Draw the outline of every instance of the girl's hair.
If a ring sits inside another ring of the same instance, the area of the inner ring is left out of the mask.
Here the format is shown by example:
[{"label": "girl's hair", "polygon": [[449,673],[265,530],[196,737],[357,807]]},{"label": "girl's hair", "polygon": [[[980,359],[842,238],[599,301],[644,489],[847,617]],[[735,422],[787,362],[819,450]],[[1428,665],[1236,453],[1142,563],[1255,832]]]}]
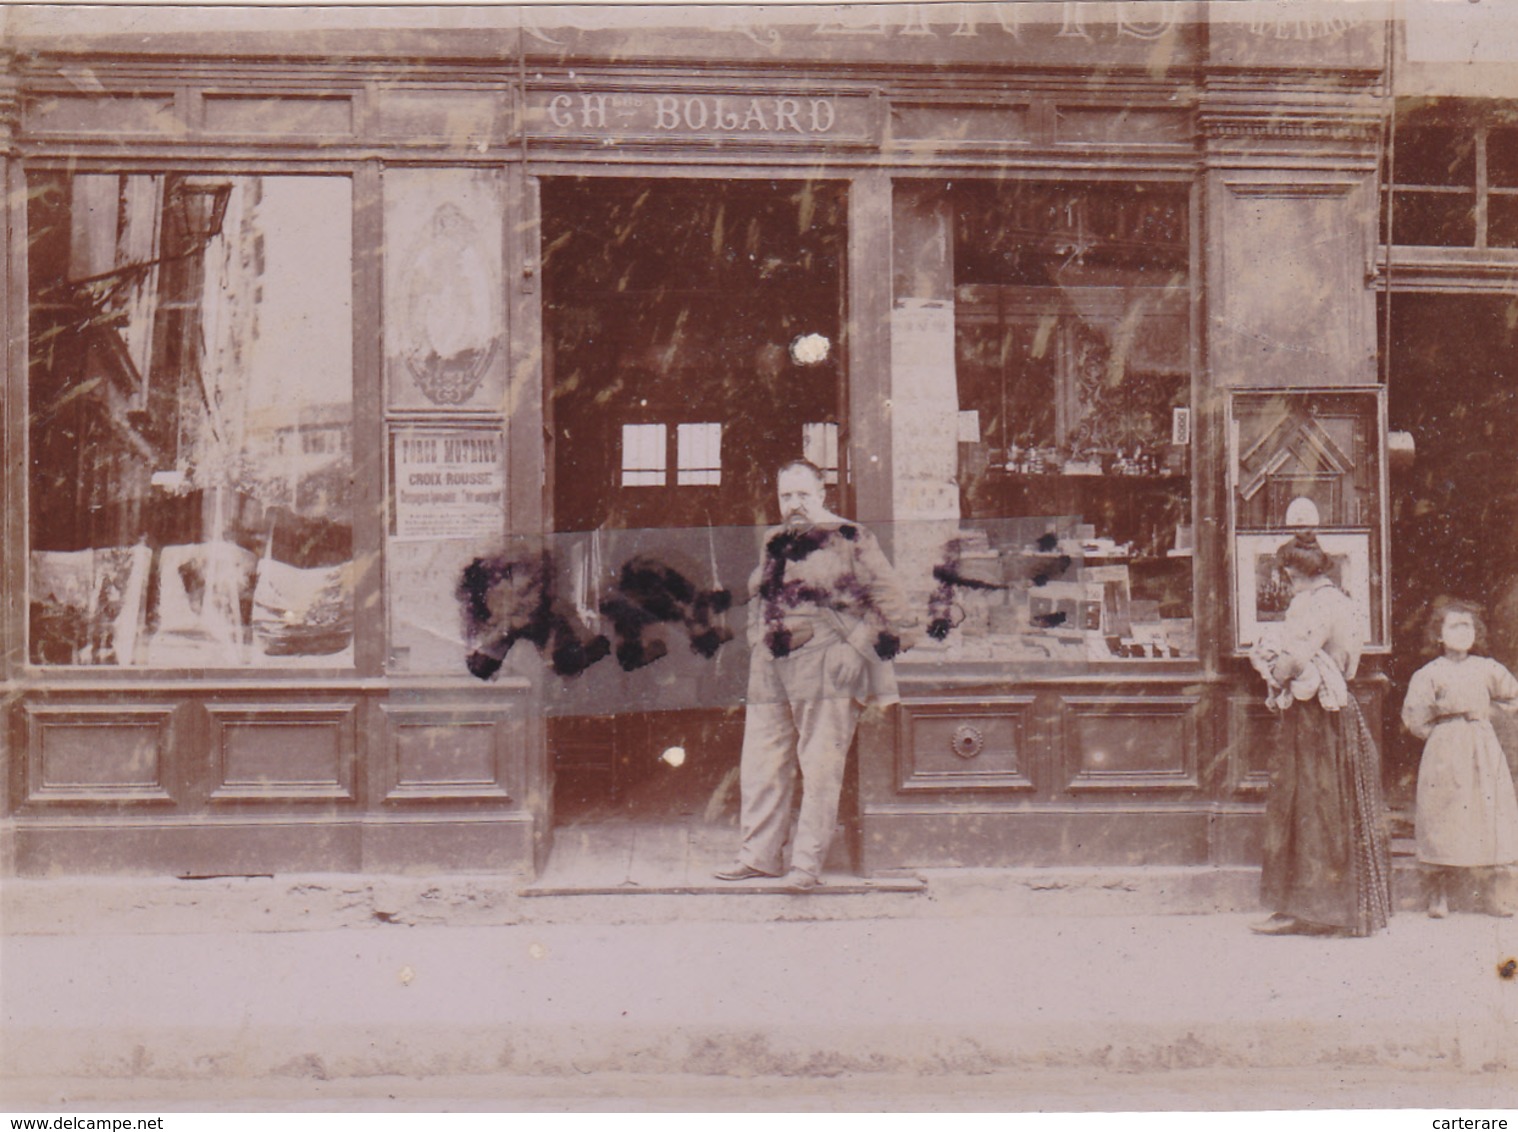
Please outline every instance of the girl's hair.
[{"label": "girl's hair", "polygon": [[1316,577],[1328,574],[1332,568],[1332,560],[1327,552],[1320,546],[1314,533],[1309,530],[1299,532],[1288,542],[1279,548],[1275,555],[1276,564],[1283,568],[1289,568],[1306,577]]},{"label": "girl's hair", "polygon": [[1471,617],[1475,630],[1474,652],[1486,653],[1488,645],[1488,631],[1479,604],[1445,595],[1438,598],[1433,602],[1425,625],[1424,644],[1427,652],[1436,653],[1442,652],[1443,647],[1441,637],[1446,616],[1452,613],[1465,613]]}]

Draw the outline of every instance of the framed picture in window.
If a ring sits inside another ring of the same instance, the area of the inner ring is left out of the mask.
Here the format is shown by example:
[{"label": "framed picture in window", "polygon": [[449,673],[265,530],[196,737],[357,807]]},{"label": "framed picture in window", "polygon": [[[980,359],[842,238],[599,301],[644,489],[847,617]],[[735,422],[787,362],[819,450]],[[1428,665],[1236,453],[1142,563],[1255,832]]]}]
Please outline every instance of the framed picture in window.
[{"label": "framed picture in window", "polygon": [[[1238,651],[1245,651],[1257,640],[1264,626],[1283,621],[1292,596],[1290,582],[1274,561],[1277,550],[1294,536],[1294,532],[1279,532],[1238,534],[1235,539],[1234,602],[1236,612],[1235,643]],[[1357,625],[1363,642],[1372,646],[1381,644],[1371,581],[1371,532],[1359,531],[1317,532],[1318,542],[1332,559],[1331,580],[1354,601]]]}]

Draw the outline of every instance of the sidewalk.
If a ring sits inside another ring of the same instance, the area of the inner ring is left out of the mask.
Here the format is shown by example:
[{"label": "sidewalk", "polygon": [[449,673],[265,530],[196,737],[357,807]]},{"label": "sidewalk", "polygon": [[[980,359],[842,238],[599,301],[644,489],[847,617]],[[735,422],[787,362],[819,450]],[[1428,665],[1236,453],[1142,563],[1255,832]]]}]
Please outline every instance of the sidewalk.
[{"label": "sidewalk", "polygon": [[300,1099],[426,1097],[445,1080],[465,1107],[616,1107],[615,1081],[645,1108],[690,1096],[695,1106],[819,1104],[851,1095],[864,1107],[962,1107],[955,1098],[982,1097],[983,1107],[1034,1108],[1038,1097],[1073,1097],[1069,1107],[1119,1108],[1138,1083],[1211,1101],[1197,1107],[1270,1107],[1268,1080],[1374,1107],[1383,1088],[1415,1105],[1518,1106],[1518,981],[1498,972],[1518,951],[1518,921],[1459,914],[1438,922],[1403,911],[1386,934],[1367,940],[1254,937],[1251,870],[958,870],[925,876],[921,890],[859,890],[818,897],[775,894],[524,896],[502,878],[298,877],[203,881],[85,879],[5,882],[0,948],[1,1108],[47,1107],[58,1098],[197,1107],[245,1098],[256,1107],[299,1106]]}]

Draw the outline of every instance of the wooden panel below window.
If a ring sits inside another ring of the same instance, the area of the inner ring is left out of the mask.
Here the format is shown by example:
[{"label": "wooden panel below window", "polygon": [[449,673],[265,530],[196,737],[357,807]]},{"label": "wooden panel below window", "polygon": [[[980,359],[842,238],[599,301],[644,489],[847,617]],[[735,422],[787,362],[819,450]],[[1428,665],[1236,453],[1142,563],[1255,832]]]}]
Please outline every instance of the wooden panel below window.
[{"label": "wooden panel below window", "polygon": [[250,705],[207,705],[212,727],[211,750],[215,785],[211,800],[256,800],[269,802],[316,799],[354,801],[355,731],[355,705],[346,703],[320,706]]},{"label": "wooden panel below window", "polygon": [[989,789],[1027,791],[1036,788],[1030,773],[1032,757],[1028,735],[1033,696],[1023,696],[989,703],[969,704],[957,701],[906,704],[900,714],[899,771],[898,788],[904,791],[935,789]]},{"label": "wooden panel below window", "polygon": [[30,705],[26,706],[27,738],[27,802],[66,802],[118,803],[123,802],[173,802],[166,779],[173,710],[170,706],[72,705]]},{"label": "wooden panel below window", "polygon": [[1065,697],[1063,703],[1065,718],[1063,731],[1066,788],[1072,791],[1097,790],[1158,791],[1190,790],[1199,787],[1195,738],[1197,698],[1193,697],[1153,697],[1139,700],[1114,697]]},{"label": "wooden panel below window", "polygon": [[381,773],[383,798],[387,801],[419,801],[469,799],[509,800],[507,726],[512,718],[500,712],[435,709],[398,709],[383,707],[386,723],[385,753]]},{"label": "wooden panel below window", "polygon": [[1278,718],[1265,706],[1262,695],[1246,699],[1235,699],[1230,703],[1227,775],[1229,792],[1235,796],[1252,797],[1263,796],[1267,789],[1270,759],[1278,728]]}]

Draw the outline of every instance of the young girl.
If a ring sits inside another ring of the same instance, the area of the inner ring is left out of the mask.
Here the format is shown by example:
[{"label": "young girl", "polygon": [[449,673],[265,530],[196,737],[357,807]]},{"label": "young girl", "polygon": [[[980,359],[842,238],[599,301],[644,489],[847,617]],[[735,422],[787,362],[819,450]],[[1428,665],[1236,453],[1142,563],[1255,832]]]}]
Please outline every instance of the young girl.
[{"label": "young girl", "polygon": [[1484,910],[1493,915],[1511,916],[1496,892],[1497,867],[1518,863],[1518,802],[1509,768],[1489,718],[1494,702],[1510,710],[1518,709],[1518,680],[1497,661],[1471,652],[1485,643],[1485,626],[1475,605],[1452,601],[1435,604],[1428,627],[1429,646],[1441,646],[1444,654],[1414,673],[1401,714],[1405,727],[1426,742],[1420,766],[1416,799],[1417,856],[1427,875],[1429,916],[1442,919],[1448,912],[1447,888],[1450,868],[1481,869]]}]

